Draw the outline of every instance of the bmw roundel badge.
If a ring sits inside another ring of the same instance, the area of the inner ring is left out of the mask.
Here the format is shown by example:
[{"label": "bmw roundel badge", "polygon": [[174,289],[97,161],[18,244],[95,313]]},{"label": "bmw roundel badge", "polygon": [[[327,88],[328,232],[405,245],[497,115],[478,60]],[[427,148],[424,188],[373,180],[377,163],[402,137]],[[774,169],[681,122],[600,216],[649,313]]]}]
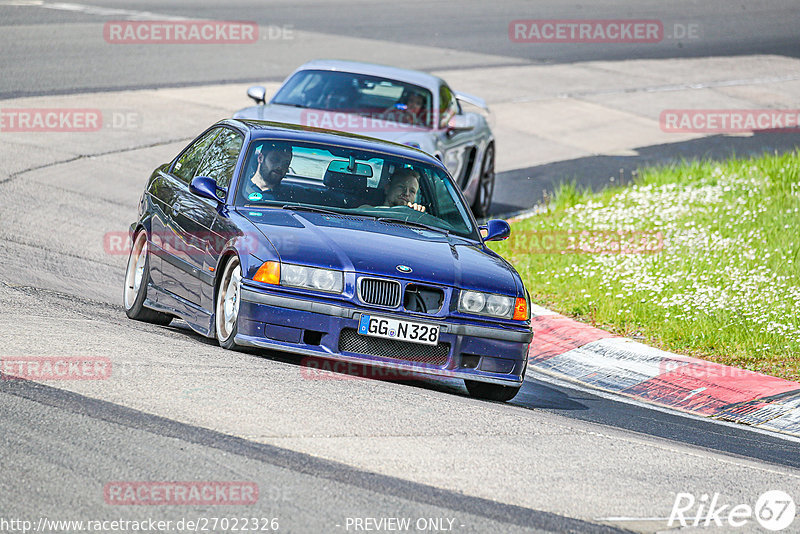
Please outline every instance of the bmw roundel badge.
[{"label": "bmw roundel badge", "polygon": [[400,264],[402,265],[397,265],[396,268],[399,272],[404,273],[410,273],[412,272],[412,268],[408,266],[404,265]]}]

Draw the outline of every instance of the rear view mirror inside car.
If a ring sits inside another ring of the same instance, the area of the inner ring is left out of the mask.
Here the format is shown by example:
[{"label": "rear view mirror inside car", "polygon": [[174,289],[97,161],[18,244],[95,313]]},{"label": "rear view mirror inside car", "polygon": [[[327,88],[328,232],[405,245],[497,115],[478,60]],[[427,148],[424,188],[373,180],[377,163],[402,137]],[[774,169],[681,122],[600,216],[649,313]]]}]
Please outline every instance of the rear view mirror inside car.
[{"label": "rear view mirror inside car", "polygon": [[332,160],[328,166],[328,171],[351,174],[359,176],[372,177],[373,175],[372,167],[370,165],[363,163],[350,162],[349,160]]}]

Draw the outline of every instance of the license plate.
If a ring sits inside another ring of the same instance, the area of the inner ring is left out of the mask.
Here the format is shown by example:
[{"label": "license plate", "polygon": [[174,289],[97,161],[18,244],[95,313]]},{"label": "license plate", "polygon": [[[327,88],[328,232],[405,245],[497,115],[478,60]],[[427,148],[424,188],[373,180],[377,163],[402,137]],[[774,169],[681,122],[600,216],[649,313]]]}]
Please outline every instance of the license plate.
[{"label": "license plate", "polygon": [[360,320],[358,331],[359,334],[376,337],[400,340],[431,345],[435,345],[438,343],[439,327],[435,325],[426,324],[394,319],[390,318],[362,314]]}]

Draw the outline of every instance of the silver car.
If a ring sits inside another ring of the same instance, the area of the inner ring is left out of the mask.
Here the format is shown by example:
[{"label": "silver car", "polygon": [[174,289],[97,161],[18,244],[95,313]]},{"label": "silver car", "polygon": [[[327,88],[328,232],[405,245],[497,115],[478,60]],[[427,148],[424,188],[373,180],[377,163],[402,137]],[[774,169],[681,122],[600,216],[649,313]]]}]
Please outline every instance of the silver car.
[{"label": "silver car", "polygon": [[[441,78],[422,72],[366,63],[332,60],[316,60],[304,64],[288,77],[267,105],[265,87],[253,86],[246,92],[258,105],[239,110],[233,118],[263,120],[331,129],[370,136],[418,148],[440,159],[457,182],[477,217],[486,217],[490,209],[495,180],[494,163],[495,148],[494,137],[487,122],[488,107],[482,99],[452,90]],[[474,112],[463,111],[462,103],[479,108]]]}]

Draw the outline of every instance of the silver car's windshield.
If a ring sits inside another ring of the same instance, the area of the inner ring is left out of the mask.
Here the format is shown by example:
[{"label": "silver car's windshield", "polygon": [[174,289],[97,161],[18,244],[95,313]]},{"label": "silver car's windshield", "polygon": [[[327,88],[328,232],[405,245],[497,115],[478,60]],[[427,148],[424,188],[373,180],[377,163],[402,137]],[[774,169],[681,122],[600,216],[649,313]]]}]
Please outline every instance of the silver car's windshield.
[{"label": "silver car's windshield", "polygon": [[[326,125],[337,120],[336,113],[357,114],[410,127],[431,129],[433,122],[432,112],[433,104],[431,92],[425,88],[404,82],[368,75],[334,71],[305,70],[297,73],[290,78],[273,98],[271,103],[326,111],[330,113],[307,118],[307,124],[335,129],[336,124]],[[320,124],[313,124],[314,120]]]},{"label": "silver car's windshield", "polygon": [[377,152],[356,151],[347,148],[291,141],[256,140],[250,144],[242,173],[238,181],[235,202],[237,206],[282,208],[333,213],[380,219],[474,239],[479,239],[466,207],[457,192],[456,187],[442,169],[411,159],[400,158]]}]

